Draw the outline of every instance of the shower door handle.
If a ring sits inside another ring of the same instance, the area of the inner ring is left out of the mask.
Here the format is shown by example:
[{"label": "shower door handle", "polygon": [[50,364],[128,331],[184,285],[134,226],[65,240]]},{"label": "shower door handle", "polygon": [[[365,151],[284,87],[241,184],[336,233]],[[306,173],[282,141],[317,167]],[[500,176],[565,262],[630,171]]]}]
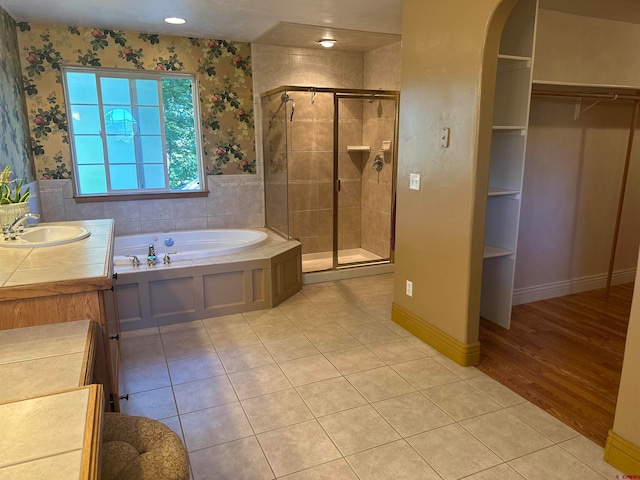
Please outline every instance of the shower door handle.
[{"label": "shower door handle", "polygon": [[341,181],[342,180],[338,179],[336,181],[336,191],[340,192],[341,190]]}]

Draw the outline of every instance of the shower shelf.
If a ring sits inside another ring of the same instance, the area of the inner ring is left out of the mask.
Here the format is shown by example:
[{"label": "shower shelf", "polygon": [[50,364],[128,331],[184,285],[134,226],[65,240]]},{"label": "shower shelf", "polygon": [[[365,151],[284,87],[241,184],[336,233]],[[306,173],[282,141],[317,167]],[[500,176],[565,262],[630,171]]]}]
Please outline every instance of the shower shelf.
[{"label": "shower shelf", "polygon": [[370,152],[372,148],[368,145],[357,145],[355,146],[347,146],[347,152]]}]

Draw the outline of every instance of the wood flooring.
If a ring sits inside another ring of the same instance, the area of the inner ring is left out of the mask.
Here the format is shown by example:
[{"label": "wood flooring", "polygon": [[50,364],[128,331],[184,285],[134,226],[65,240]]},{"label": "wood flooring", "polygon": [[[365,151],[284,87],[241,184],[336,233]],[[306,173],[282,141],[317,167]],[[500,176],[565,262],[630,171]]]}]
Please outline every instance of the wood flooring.
[{"label": "wood flooring", "polygon": [[480,338],[481,346],[481,363],[477,368],[551,414],[600,445],[605,446],[608,431],[613,425],[614,416],[633,290],[633,283],[612,287],[610,297],[606,298],[604,289],[515,306],[512,312],[511,328],[508,330],[481,318]]}]

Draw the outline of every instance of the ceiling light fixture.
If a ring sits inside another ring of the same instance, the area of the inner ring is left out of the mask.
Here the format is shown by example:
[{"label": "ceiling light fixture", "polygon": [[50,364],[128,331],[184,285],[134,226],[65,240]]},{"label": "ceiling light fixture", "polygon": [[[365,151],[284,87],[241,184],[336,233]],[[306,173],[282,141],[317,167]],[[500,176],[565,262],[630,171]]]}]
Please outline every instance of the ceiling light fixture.
[{"label": "ceiling light fixture", "polygon": [[164,22],[175,25],[181,25],[186,23],[186,20],[182,18],[176,17],[166,17],[168,18],[164,18]]},{"label": "ceiling light fixture", "polygon": [[334,46],[336,42],[336,40],[327,38],[324,38],[318,41],[318,43],[322,46],[326,48],[330,48]]}]

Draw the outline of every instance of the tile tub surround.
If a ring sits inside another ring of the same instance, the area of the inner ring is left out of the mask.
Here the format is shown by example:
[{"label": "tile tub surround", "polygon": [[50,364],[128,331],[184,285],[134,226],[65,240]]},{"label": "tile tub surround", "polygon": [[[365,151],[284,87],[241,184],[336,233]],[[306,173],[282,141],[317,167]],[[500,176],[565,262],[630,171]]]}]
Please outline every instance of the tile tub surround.
[{"label": "tile tub surround", "polygon": [[109,218],[115,219],[115,235],[126,235],[173,230],[186,230],[216,228],[258,228],[264,226],[264,203],[262,175],[207,175],[209,193],[207,197],[124,201],[102,201],[77,203],[73,197],[73,189],[72,180],[38,180],[39,197],[42,208],[42,220],[47,222]]},{"label": "tile tub surround", "polygon": [[[506,389],[476,369],[455,366],[411,334],[390,321],[393,275],[383,275],[303,286],[303,290],[274,309],[213,318],[182,325],[124,332],[122,363],[130,400],[122,403],[122,409],[160,419],[185,439],[195,479],[329,479],[344,480],[405,479],[564,479],[568,478],[613,479],[619,473],[602,460],[604,450],[519,396],[507,394]],[[477,411],[458,391],[470,392],[487,407]],[[448,403],[464,414],[457,420],[447,413]],[[423,363],[435,373],[423,375]],[[367,336],[362,332],[375,332],[385,335]]]}]

